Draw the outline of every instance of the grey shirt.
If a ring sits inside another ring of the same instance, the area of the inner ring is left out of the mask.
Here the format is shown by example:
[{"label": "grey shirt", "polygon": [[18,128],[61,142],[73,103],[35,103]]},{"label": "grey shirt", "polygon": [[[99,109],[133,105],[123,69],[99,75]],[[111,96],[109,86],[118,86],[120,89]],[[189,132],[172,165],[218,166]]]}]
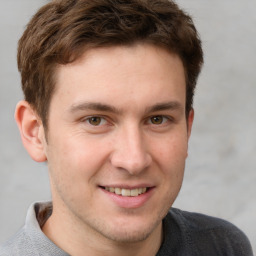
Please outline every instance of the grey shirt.
[{"label": "grey shirt", "polygon": [[[223,220],[196,213],[191,213],[172,208],[163,221],[164,235],[164,241],[156,256],[207,256],[253,256],[251,245],[243,232],[230,223]],[[59,248],[45,236],[40,227],[43,225],[51,214],[52,208],[50,203],[36,203],[29,208],[25,225],[14,237],[7,241],[4,245],[0,247],[0,256],[68,256],[68,254]]]},{"label": "grey shirt", "polygon": [[59,248],[50,240],[47,237],[41,230],[40,225],[43,221],[41,218],[45,217],[45,222],[48,217],[47,214],[42,214],[46,210],[52,208],[50,203],[36,203],[31,205],[28,211],[26,219],[25,224],[22,229],[18,231],[18,233],[4,244],[4,245],[0,247],[0,256],[61,256],[70,256]]}]

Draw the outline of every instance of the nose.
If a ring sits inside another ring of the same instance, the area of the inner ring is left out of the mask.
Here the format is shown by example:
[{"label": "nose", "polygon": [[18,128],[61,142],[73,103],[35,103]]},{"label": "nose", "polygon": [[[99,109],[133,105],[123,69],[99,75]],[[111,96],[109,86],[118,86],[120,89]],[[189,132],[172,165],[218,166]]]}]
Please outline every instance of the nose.
[{"label": "nose", "polygon": [[132,175],[138,175],[150,166],[152,159],[150,152],[148,150],[145,139],[144,140],[143,135],[140,130],[137,126],[136,128],[123,129],[123,130],[119,132],[118,136],[115,137],[115,141],[114,150],[111,156],[111,162],[113,166],[119,169],[123,169]]}]

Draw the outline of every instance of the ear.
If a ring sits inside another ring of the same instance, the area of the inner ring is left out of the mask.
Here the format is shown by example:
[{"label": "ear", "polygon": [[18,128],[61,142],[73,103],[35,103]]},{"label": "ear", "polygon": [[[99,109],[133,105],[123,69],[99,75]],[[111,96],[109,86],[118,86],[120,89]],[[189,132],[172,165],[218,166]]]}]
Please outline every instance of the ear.
[{"label": "ear", "polygon": [[44,128],[41,120],[27,101],[21,101],[16,105],[15,117],[20,133],[23,144],[32,159],[38,162],[43,162],[47,160],[45,152],[45,147],[46,145]]},{"label": "ear", "polygon": [[[188,116],[187,121],[187,140],[189,141],[190,136],[191,134],[192,128],[194,117],[194,109],[191,109]],[[187,158],[188,156],[188,150],[187,152]]]},{"label": "ear", "polygon": [[188,135],[188,139],[189,139],[191,134],[192,128],[194,117],[194,109],[191,109],[188,116],[187,123]]}]

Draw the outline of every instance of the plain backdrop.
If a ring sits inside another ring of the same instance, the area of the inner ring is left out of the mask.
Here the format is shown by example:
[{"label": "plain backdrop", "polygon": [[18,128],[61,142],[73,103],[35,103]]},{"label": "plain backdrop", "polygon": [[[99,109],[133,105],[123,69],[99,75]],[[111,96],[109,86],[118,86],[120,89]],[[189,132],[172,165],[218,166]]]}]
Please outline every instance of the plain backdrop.
[{"label": "plain backdrop", "polygon": [[[256,134],[256,49],[256,0],[218,0],[214,1],[196,0],[178,0],[177,3],[192,16],[202,38],[205,55],[205,64],[197,86],[195,101],[195,121],[189,147],[189,154],[183,186],[179,196],[174,205],[185,210],[201,212],[226,219],[235,224],[246,233],[256,252]],[[33,162],[23,148],[13,116],[16,103],[23,98],[20,87],[20,79],[16,66],[16,54],[17,42],[30,18],[38,8],[48,1],[38,0],[0,0],[0,206],[0,242],[4,241],[23,225],[27,209],[33,201],[50,200],[50,195],[46,165]]]}]

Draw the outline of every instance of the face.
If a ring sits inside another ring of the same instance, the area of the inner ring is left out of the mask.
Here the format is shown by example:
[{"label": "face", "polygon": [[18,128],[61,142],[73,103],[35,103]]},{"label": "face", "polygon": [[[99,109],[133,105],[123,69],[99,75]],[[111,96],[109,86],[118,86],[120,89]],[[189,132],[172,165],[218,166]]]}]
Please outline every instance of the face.
[{"label": "face", "polygon": [[187,144],[193,117],[192,111],[187,121],[185,113],[185,78],[183,66],[180,58],[164,50],[150,45],[138,45],[130,47],[116,47],[93,49],[88,51],[77,61],[71,64],[59,67],[57,71],[57,86],[50,105],[47,141],[44,146],[44,151],[48,161],[51,182],[54,210],[53,214],[64,220],[78,224],[84,228],[113,241],[136,241],[143,240],[161,226],[161,221],[174,201],[181,187],[187,153]]}]

